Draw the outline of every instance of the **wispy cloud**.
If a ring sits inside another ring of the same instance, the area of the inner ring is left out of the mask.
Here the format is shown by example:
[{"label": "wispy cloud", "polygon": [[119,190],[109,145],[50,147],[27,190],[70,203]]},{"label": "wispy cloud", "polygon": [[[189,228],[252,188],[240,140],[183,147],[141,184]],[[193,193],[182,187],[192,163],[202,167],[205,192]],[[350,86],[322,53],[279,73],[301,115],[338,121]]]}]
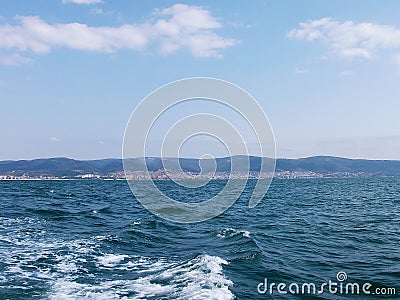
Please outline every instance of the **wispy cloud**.
[{"label": "wispy cloud", "polygon": [[17,66],[33,62],[34,61],[30,58],[22,56],[18,54],[10,54],[12,55],[8,55],[0,56],[0,65]]},{"label": "wispy cloud", "polygon": [[296,68],[295,71],[296,74],[308,74],[310,71],[308,69],[304,69]]},{"label": "wispy cloud", "polygon": [[126,24],[118,27],[100,26],[91,26],[80,23],[49,24],[37,16],[16,16],[17,25],[0,24],[0,49],[14,49],[20,53],[29,51],[35,54],[46,54],[57,48],[66,48],[84,51],[92,51],[110,53],[115,52],[120,49],[126,49],[138,51],[145,50],[152,43],[158,44],[159,50],[164,55],[173,53],[181,49],[188,49],[194,57],[220,57],[223,49],[236,45],[238,41],[231,38],[226,38],[216,33],[215,30],[221,28],[222,24],[210,14],[208,10],[198,6],[190,6],[183,4],[177,4],[157,12],[156,19],[139,24]]},{"label": "wispy cloud", "polygon": [[102,2],[102,0],[62,0],[63,5],[64,4],[68,3],[83,4],[97,4]]},{"label": "wispy cloud", "polygon": [[[109,10],[105,10],[99,7],[95,6],[89,10],[89,12],[90,14],[95,15],[109,16],[116,15],[118,19],[119,17],[119,15],[114,12],[115,11]],[[119,22],[122,23],[124,22]]]},{"label": "wispy cloud", "polygon": [[52,142],[61,142],[61,139],[60,139],[56,137],[51,137],[48,139]]},{"label": "wispy cloud", "polygon": [[393,57],[400,52],[400,29],[392,26],[383,25],[372,23],[355,23],[351,21],[340,22],[332,18],[324,18],[317,20],[312,20],[300,23],[299,28],[291,30],[287,35],[290,38],[308,41],[308,42],[317,41],[322,41],[328,48],[330,52],[341,57],[354,58],[371,59],[375,57],[379,57],[383,53],[388,54]]}]

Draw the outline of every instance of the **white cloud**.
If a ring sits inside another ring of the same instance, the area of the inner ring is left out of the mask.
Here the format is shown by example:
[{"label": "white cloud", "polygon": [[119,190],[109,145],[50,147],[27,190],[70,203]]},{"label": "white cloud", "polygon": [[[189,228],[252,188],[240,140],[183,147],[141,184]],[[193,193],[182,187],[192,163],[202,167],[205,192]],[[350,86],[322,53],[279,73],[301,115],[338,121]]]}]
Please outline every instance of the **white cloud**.
[{"label": "white cloud", "polygon": [[197,6],[190,6],[183,4],[177,4],[169,8],[162,10],[159,14],[160,17],[166,17],[166,19],[159,19],[152,27],[153,34],[160,38],[160,51],[164,54],[168,54],[175,51],[180,48],[188,48],[194,56],[200,57],[221,56],[219,50],[238,44],[237,40],[222,37],[214,32],[213,29],[221,28],[222,24],[212,17],[209,11]]},{"label": "white cloud", "polygon": [[209,11],[201,7],[177,4],[157,13],[155,21],[148,21],[141,24],[126,24],[118,27],[100,26],[90,26],[86,24],[79,23],[49,24],[37,16],[16,16],[17,25],[0,24],[0,49],[14,49],[20,52],[30,51],[36,54],[45,54],[50,52],[54,49],[63,47],[70,49],[111,53],[120,49],[139,50],[144,50],[152,43],[159,44],[159,51],[163,54],[169,54],[181,49],[188,49],[193,56],[201,57],[221,56],[220,51],[238,43],[238,41],[218,35],[214,30],[222,27],[222,24],[212,17]]},{"label": "white cloud", "polygon": [[67,3],[84,4],[95,4],[100,3],[103,1],[101,0],[62,0],[63,5],[64,4]]},{"label": "white cloud", "polygon": [[400,51],[400,29],[390,26],[371,23],[355,23],[351,21],[340,22],[332,18],[324,18],[317,20],[312,20],[298,24],[300,28],[291,30],[288,34],[287,37],[311,42],[319,40],[326,44],[330,52],[338,56],[352,58],[357,57],[365,59],[371,59],[379,56],[382,52],[387,53],[393,56]]},{"label": "white cloud", "polygon": [[310,71],[307,69],[302,69],[296,68],[295,73],[298,74],[308,74]]},{"label": "white cloud", "polygon": [[52,48],[59,47],[65,47],[73,49],[89,51],[112,52],[120,48],[125,48],[137,50],[144,48],[148,40],[143,26],[128,25],[124,25],[120,27],[91,27],[85,24],[78,23],[58,24],[52,25],[45,22],[36,16],[31,16],[27,17],[16,17],[21,24],[16,26],[4,25],[0,27],[0,48],[14,48],[20,51],[25,51],[29,50],[37,54],[44,54],[50,52]]},{"label": "white cloud", "polygon": [[33,62],[34,61],[30,58],[22,56],[18,54],[10,54],[12,55],[8,55],[0,56],[0,65],[17,66]]},{"label": "white cloud", "polygon": [[52,142],[61,142],[61,139],[60,139],[56,137],[51,137],[48,139]]}]

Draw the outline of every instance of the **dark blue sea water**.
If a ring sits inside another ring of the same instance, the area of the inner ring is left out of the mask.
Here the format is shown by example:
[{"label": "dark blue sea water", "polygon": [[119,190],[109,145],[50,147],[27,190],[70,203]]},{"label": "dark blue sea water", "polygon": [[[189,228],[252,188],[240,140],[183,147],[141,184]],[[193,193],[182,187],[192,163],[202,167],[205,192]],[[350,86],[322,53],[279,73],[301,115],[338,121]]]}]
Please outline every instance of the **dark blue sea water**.
[{"label": "dark blue sea water", "polygon": [[[265,281],[285,284],[311,282],[318,285],[329,280],[339,282],[336,276],[338,272],[346,272],[347,282],[372,283],[372,289],[392,287],[396,288],[397,296],[360,295],[348,297],[364,299],[400,298],[400,178],[332,179],[275,179],[267,195],[260,205],[252,209],[247,207],[252,181],[235,205],[219,217],[198,224],[180,224],[168,222],[149,213],[134,199],[126,182],[93,180],[69,181],[0,181],[0,299],[276,299],[343,299],[348,295],[326,292],[316,295],[298,295],[274,293],[259,294],[256,286]],[[205,194],[212,194],[224,185],[224,181],[215,181],[207,188],[189,196],[200,201]],[[170,189],[184,201],[188,195],[168,181],[158,182],[165,191]]]}]

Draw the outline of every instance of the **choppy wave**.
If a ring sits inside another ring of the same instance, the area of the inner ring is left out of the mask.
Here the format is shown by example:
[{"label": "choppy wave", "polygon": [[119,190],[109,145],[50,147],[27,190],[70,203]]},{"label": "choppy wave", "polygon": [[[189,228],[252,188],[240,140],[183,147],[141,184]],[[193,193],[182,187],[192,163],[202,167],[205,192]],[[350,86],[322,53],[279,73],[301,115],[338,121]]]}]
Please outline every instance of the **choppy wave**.
[{"label": "choppy wave", "polygon": [[63,270],[65,276],[61,276],[54,281],[49,296],[50,299],[75,299],[79,298],[100,299],[160,299],[164,298],[177,299],[232,299],[235,297],[229,289],[234,283],[224,276],[222,266],[228,263],[224,260],[216,256],[202,255],[198,256],[190,260],[178,263],[176,262],[170,262],[166,259],[160,259],[157,261],[142,257],[130,257],[127,255],[106,254],[98,258],[100,265],[114,270],[124,270],[137,271],[138,279],[122,280],[98,280],[92,283],[79,283],[77,276],[72,275],[78,270],[68,267]]},{"label": "choppy wave", "polygon": [[[211,256],[205,254],[180,263],[168,264],[160,271],[141,277],[133,282],[133,287],[138,292],[137,299],[148,299],[151,297],[167,296],[173,299],[233,299],[234,297],[229,288],[234,283],[223,275],[223,265],[229,264],[226,261],[216,256]],[[160,266],[156,264],[156,269]]]},{"label": "choppy wave", "polygon": [[[6,235],[1,235],[1,252],[4,257],[3,261],[6,265],[5,275],[0,278],[1,285],[23,292],[30,288],[43,289],[49,290],[42,297],[52,299],[157,299],[164,297],[175,299],[233,299],[234,295],[229,289],[234,283],[223,274],[223,266],[229,263],[218,256],[203,254],[187,260],[181,261],[169,258],[150,258],[142,256],[134,256],[126,254],[102,253],[102,242],[109,238],[105,236],[98,236],[88,239],[64,240],[47,238],[44,224],[38,225],[38,221],[30,218],[18,219],[0,218],[1,228],[10,227],[15,228]],[[128,271],[132,278],[117,278],[121,271]],[[34,224],[38,228],[34,234],[26,230]],[[98,276],[103,272],[108,270],[107,276]]]}]

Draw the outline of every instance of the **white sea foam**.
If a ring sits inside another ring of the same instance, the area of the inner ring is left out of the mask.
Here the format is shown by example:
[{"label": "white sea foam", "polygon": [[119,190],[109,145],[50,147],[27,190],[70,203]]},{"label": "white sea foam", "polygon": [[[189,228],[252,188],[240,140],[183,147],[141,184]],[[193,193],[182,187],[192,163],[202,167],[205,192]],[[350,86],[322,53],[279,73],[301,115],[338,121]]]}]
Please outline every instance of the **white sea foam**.
[{"label": "white sea foam", "polygon": [[222,230],[216,235],[221,238],[231,237],[239,235],[242,235],[243,237],[250,238],[250,232],[245,230],[238,230],[231,228],[226,228]]},{"label": "white sea foam", "polygon": [[[44,231],[45,223],[37,224],[42,221],[27,218],[15,220],[0,218],[0,228],[7,227],[7,230],[0,233],[0,238],[7,242],[0,249],[3,261],[6,265],[4,273],[0,277],[1,283],[10,287],[15,282],[22,282],[17,288],[21,289],[26,288],[22,283],[28,281],[36,284],[42,282],[51,288],[45,297],[52,299],[147,299],[151,297],[177,299],[233,299],[234,295],[229,289],[234,283],[223,274],[223,268],[228,262],[219,257],[205,254],[186,261],[178,260],[174,258],[152,258],[116,253],[102,253],[101,244],[110,237],[104,236],[97,236],[86,239],[65,240],[48,236]],[[128,277],[112,274],[106,279],[97,276],[93,271],[93,267],[107,272],[127,270]],[[35,232],[25,230],[33,227],[34,224]]]},{"label": "white sea foam", "polygon": [[105,267],[113,267],[115,266],[130,256],[126,255],[121,255],[109,254],[105,254],[105,255],[98,258],[98,265],[101,265]]},{"label": "white sea foam", "polygon": [[78,271],[78,269],[75,263],[74,262],[70,262],[62,261],[57,265],[58,270],[63,273],[74,273]]},{"label": "white sea foam", "polygon": [[166,295],[171,293],[174,291],[174,287],[170,285],[163,285],[156,283],[152,283],[149,278],[143,277],[145,278],[140,278],[134,281],[132,285],[133,289],[137,292],[136,299],[147,299],[148,297],[152,297]]},{"label": "white sea foam", "polygon": [[133,282],[133,287],[138,293],[139,299],[144,299],[160,294],[154,294],[163,292],[168,294],[172,299],[232,299],[235,297],[229,289],[234,283],[224,276],[222,265],[228,264],[226,261],[216,256],[202,255],[183,263],[177,264],[166,269],[161,272],[145,276],[138,279]]},{"label": "white sea foam", "polygon": [[[73,240],[71,241],[51,238],[46,235],[46,231],[40,228],[46,224],[42,220],[38,220],[29,218],[22,218],[14,219],[0,218],[0,229],[7,229],[0,232],[0,240],[7,240],[8,245],[4,247],[0,245],[0,253],[2,257],[2,261],[5,265],[6,283],[15,280],[22,283],[28,279],[37,282],[44,280],[51,280],[69,274],[74,274],[80,271],[87,271],[83,266],[82,255],[86,255],[91,253],[95,254],[99,244],[96,238],[92,239]],[[36,262],[48,260],[46,264]],[[23,288],[22,284],[17,288]],[[34,227],[35,231],[29,230]]]},{"label": "white sea foam", "polygon": [[[226,261],[216,256],[202,255],[185,262],[169,262],[165,259],[155,260],[148,259],[141,257],[128,257],[125,255],[104,255],[101,261],[107,263],[112,262],[117,270],[125,266],[139,268],[147,274],[134,280],[109,280],[97,282],[94,284],[83,284],[76,282],[74,277],[66,276],[57,279],[54,283],[49,298],[52,299],[128,299],[128,295],[134,293],[133,299],[147,299],[151,297],[155,297],[187,300],[192,299],[219,299],[223,300],[228,299],[232,299],[235,297],[229,289],[234,283],[223,275],[223,265],[229,264]],[[129,263],[121,264],[121,262],[129,259]]]},{"label": "white sea foam", "polygon": [[54,300],[59,300],[92,299],[98,300],[119,299],[128,299],[125,297],[121,297],[121,291],[119,290],[122,286],[126,285],[126,281],[120,281],[116,280],[112,281],[105,281],[97,285],[82,284],[76,282],[70,278],[65,277],[59,279],[55,281],[53,285],[51,294],[49,295],[49,299]]}]

